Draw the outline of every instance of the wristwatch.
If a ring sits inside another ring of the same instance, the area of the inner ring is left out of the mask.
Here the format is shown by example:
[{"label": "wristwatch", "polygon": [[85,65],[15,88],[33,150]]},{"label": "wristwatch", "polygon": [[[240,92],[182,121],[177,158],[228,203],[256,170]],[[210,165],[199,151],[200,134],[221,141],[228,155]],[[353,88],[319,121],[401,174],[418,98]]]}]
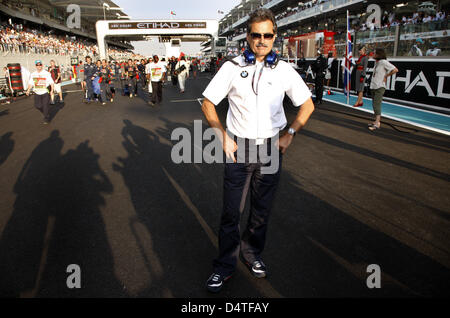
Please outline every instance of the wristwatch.
[{"label": "wristwatch", "polygon": [[289,128],[288,133],[289,134],[293,136],[294,138],[296,134],[296,130],[293,128]]}]

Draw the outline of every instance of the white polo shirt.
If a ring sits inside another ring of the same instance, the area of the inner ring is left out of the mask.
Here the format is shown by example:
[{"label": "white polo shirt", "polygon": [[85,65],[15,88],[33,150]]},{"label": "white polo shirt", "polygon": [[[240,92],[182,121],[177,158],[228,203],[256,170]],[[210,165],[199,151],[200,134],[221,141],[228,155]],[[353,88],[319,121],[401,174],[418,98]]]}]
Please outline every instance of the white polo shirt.
[{"label": "white polo shirt", "polygon": [[271,138],[287,126],[287,120],[284,112],[283,101],[286,93],[296,107],[303,104],[311,97],[311,93],[301,77],[288,63],[281,60],[275,68],[265,67],[263,62],[248,66],[242,55],[232,59],[240,65],[227,61],[212,80],[202,95],[217,106],[227,95],[230,105],[226,121],[228,130],[235,135],[242,138],[255,139]]}]

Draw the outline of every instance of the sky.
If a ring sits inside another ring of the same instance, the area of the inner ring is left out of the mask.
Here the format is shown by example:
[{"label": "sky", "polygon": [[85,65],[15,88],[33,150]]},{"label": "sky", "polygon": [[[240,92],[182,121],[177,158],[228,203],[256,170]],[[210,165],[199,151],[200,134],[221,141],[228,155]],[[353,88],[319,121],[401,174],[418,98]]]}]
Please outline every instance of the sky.
[{"label": "sky", "polygon": [[[239,4],[242,0],[162,0],[158,1],[152,0],[114,0],[112,1],[125,10],[122,11],[133,19],[162,19],[167,20],[172,19],[221,19],[224,15],[218,13],[218,9],[226,14],[233,8]],[[163,55],[165,51],[163,46],[157,39],[147,42],[145,41],[131,42],[135,48],[135,52],[147,56],[154,54]],[[181,49],[184,53],[190,55],[196,54],[200,49],[199,43],[183,43]],[[170,14],[173,10],[177,15],[172,17]]]}]

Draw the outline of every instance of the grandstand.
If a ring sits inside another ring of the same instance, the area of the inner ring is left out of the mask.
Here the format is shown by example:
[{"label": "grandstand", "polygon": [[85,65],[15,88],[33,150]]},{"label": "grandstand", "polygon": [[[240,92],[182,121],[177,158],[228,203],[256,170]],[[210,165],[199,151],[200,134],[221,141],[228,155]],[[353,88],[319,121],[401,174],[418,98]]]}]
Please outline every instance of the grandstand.
[{"label": "grandstand", "polygon": [[[84,59],[87,54],[97,58],[98,52],[95,24],[99,19],[118,19],[129,18],[114,2],[107,0],[86,0],[74,1],[80,8],[80,23],[79,28],[69,28],[67,21],[72,12],[67,12],[67,7],[71,2],[59,0],[3,0],[0,4],[0,64],[2,68],[9,63],[18,63],[29,69],[33,69],[33,61],[39,57],[47,66],[52,58],[63,68],[66,79],[70,79],[71,75],[70,67],[72,58]],[[108,53],[112,59],[122,59],[136,56],[132,52],[133,48],[127,38],[115,38],[107,41],[109,48]]]},{"label": "grandstand", "polygon": [[[284,40],[284,47],[279,40],[277,47],[284,57],[288,57],[287,42],[294,37],[326,31],[333,32],[337,55],[341,56],[345,49],[346,15],[348,9],[351,18],[352,32],[357,44],[364,43],[371,47],[382,42],[389,56],[396,57],[413,55],[411,48],[418,37],[425,40],[421,48],[423,57],[436,44],[440,49],[440,55],[450,55],[450,48],[448,42],[448,12],[450,8],[450,0],[444,0],[437,3],[417,1],[395,1],[381,0],[374,2],[369,2],[365,0],[317,0],[302,2],[291,0],[243,0],[240,4],[231,10],[219,23],[219,35],[227,37],[229,41],[238,42],[240,47],[244,47],[246,43],[246,24],[250,12],[259,7],[271,9],[276,16],[278,27],[278,36]],[[369,4],[376,4],[381,9],[379,18],[374,12],[368,10]],[[305,50],[305,57],[314,57],[315,50]],[[291,56],[295,58],[303,50],[300,46]],[[317,44],[319,46],[323,44],[323,40]]]},{"label": "grandstand", "polygon": [[[298,59],[303,55],[306,59],[306,79],[312,82],[313,75],[309,66],[316,57],[318,48],[323,48],[326,55],[331,50],[336,60],[332,63],[330,88],[339,91],[343,90],[341,65],[346,48],[347,21],[347,10],[349,14],[350,30],[353,44],[353,56],[358,58],[358,47],[363,44],[367,47],[370,57],[376,48],[384,48],[388,57],[400,71],[389,83],[385,99],[405,105],[448,113],[450,112],[449,102],[450,94],[448,83],[450,79],[450,35],[449,22],[450,0],[419,1],[383,0],[374,1],[358,0],[315,0],[302,2],[291,0],[242,0],[240,4],[227,13],[219,23],[219,36],[226,37],[229,43],[241,50],[247,46],[246,36],[249,13],[260,7],[268,8],[274,13],[278,27],[278,36],[273,48],[281,57],[296,66]],[[367,73],[369,83],[374,65],[374,60],[370,60]]]}]

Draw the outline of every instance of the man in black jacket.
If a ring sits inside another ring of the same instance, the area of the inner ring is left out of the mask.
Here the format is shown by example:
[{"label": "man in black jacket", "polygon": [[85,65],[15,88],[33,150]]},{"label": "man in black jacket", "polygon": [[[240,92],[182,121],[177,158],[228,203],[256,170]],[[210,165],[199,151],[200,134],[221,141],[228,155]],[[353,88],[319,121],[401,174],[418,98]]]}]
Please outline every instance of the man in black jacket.
[{"label": "man in black jacket", "polygon": [[315,74],[315,91],[316,99],[315,104],[317,105],[322,104],[324,82],[327,66],[327,61],[325,57],[323,56],[322,51],[320,48],[317,53],[318,53],[318,57],[312,65],[312,70]]},{"label": "man in black jacket", "polygon": [[141,59],[140,63],[137,66],[139,73],[139,82],[141,85],[142,89],[144,89],[146,85],[145,67],[146,63],[144,59]]},{"label": "man in black jacket", "polygon": [[130,98],[133,98],[133,94],[135,97],[137,94],[137,80],[138,72],[139,72],[136,66],[133,62],[132,59],[128,59],[128,64],[125,69],[126,71],[129,89],[130,91]]},{"label": "man in black jacket", "polygon": [[112,71],[105,58],[103,61],[102,59],[102,65],[99,72],[100,80],[100,88],[102,105],[105,105],[108,98],[108,96],[112,103],[113,100],[111,96],[109,84],[112,76]]},{"label": "man in black jacket", "polygon": [[84,74],[87,92],[87,98],[86,102],[89,103],[94,100],[94,95],[93,84],[92,82],[95,78],[97,76],[96,73],[97,72],[96,65],[92,63],[92,60],[90,56],[86,56],[86,62],[84,66]]}]

